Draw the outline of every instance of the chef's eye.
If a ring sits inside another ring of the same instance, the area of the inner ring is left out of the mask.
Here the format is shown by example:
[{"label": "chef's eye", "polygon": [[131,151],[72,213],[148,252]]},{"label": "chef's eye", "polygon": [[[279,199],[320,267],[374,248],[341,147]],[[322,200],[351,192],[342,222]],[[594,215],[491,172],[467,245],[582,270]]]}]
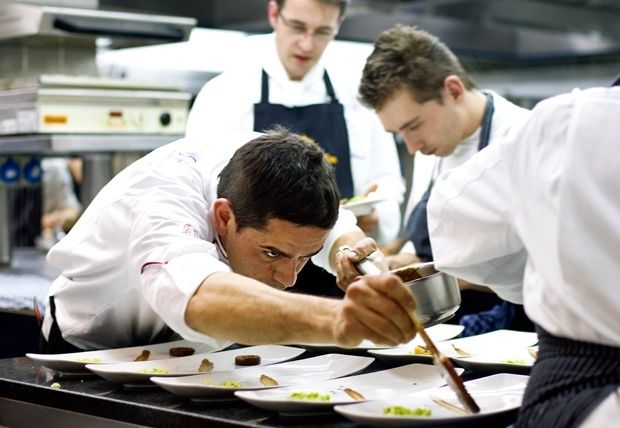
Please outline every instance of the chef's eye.
[{"label": "chef's eye", "polygon": [[270,258],[277,258],[281,256],[281,253],[280,253],[276,251],[268,250],[264,253]]},{"label": "chef's eye", "polygon": [[422,123],[417,123],[417,124],[409,126],[407,129],[409,131],[414,131],[420,128],[421,124]]}]

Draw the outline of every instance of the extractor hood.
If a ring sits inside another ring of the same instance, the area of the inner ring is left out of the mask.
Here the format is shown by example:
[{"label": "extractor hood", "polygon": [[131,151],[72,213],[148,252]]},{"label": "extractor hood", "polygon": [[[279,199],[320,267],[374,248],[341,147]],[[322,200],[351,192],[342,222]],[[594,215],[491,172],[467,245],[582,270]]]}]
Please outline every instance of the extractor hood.
[{"label": "extractor hood", "polygon": [[36,5],[23,3],[0,3],[0,42],[5,44],[13,42],[20,43],[26,38],[29,45],[40,43],[45,44],[55,44],[61,38],[64,45],[93,45],[98,41],[111,48],[139,46],[187,41],[191,31],[196,24],[196,20],[192,18],[84,9]]}]

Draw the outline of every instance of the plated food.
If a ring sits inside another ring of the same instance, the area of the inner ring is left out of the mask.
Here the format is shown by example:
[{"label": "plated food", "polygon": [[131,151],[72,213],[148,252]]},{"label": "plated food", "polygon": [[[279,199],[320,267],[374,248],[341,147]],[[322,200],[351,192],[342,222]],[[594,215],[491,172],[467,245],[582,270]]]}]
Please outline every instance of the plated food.
[{"label": "plated food", "polygon": [[334,410],[339,413],[359,424],[383,427],[438,427],[458,425],[469,426],[484,426],[485,422],[499,416],[517,412],[520,406],[527,382],[528,376],[509,374],[500,374],[465,382],[467,388],[480,406],[481,412],[473,415],[459,410],[460,404],[453,392],[446,387],[437,388],[418,392],[395,395],[386,399],[367,401],[355,404],[335,406]]},{"label": "plated food", "polygon": [[[331,412],[334,405],[341,404],[348,404],[370,400],[385,399],[416,391],[421,391],[445,385],[445,382],[436,368],[432,366],[423,364],[412,364],[404,366],[371,373],[344,377],[330,380],[301,383],[296,386],[256,391],[235,391],[235,396],[259,408],[284,414],[315,413]],[[460,374],[463,369],[457,369]]]},{"label": "plated food", "polygon": [[375,205],[386,200],[387,198],[378,194],[374,192],[372,192],[365,196],[361,195],[355,196],[346,200],[340,205],[344,208],[351,211],[357,216],[367,215],[371,213]]},{"label": "plated food", "polygon": [[154,345],[130,347],[93,351],[57,354],[43,354],[29,353],[25,355],[34,361],[38,362],[49,368],[64,372],[81,372],[88,371],[85,364],[109,364],[131,362],[135,361],[138,356],[146,356],[145,351],[148,351],[148,361],[152,361],[170,358],[170,354],[171,350],[180,347],[187,348],[191,347],[195,352],[203,354],[212,352],[222,349],[209,344],[192,342],[184,340],[178,340]]},{"label": "plated food", "polygon": [[267,365],[290,360],[300,355],[304,350],[300,348],[278,345],[261,345],[251,347],[215,352],[208,354],[196,354],[184,357],[178,357],[163,359],[155,361],[144,361],[113,364],[87,364],[86,368],[106,379],[125,384],[140,384],[149,383],[149,379],[154,373],[163,376],[183,376],[199,374],[201,369],[212,373],[222,371],[233,370],[237,368],[236,357],[240,355],[260,355],[260,365]]},{"label": "plated food", "polygon": [[307,384],[317,380],[337,378],[359,372],[372,363],[373,358],[340,354],[327,354],[319,356],[266,366],[241,367],[231,370],[193,376],[177,377],[152,377],[152,381],[163,388],[177,395],[191,398],[196,401],[204,401],[217,400],[228,397],[234,399],[233,392],[239,390],[272,389],[286,386]]}]

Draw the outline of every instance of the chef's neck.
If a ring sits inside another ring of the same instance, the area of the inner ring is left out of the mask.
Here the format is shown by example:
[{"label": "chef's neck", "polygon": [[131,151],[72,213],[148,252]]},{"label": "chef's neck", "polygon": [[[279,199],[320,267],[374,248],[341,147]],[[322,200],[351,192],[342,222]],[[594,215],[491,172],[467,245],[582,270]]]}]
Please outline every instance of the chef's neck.
[{"label": "chef's neck", "polygon": [[463,139],[464,139],[470,136],[481,126],[486,107],[487,99],[486,94],[479,90],[474,88],[474,89],[465,92],[464,97],[465,124]]}]

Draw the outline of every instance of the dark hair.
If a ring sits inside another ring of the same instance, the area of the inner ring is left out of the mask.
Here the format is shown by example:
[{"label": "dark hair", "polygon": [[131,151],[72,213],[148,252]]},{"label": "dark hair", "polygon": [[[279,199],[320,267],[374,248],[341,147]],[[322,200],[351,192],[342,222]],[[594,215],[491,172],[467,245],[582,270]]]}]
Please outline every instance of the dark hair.
[{"label": "dark hair", "polygon": [[[338,6],[340,7],[340,17],[344,16],[346,11],[347,4],[349,3],[349,0],[317,0],[323,3]],[[278,5],[278,9],[281,10],[283,9],[286,0],[275,0],[276,4]]]},{"label": "dark hair", "polygon": [[239,229],[247,228],[264,229],[271,218],[276,218],[305,226],[314,226],[324,229],[331,229],[338,218],[339,194],[333,168],[326,160],[324,151],[317,145],[281,127],[277,127],[240,147],[220,174],[217,190],[218,197],[229,199]]},{"label": "dark hair", "polygon": [[422,103],[433,99],[442,102],[441,92],[445,78],[451,75],[457,75],[468,90],[475,88],[473,80],[466,72],[457,58],[446,45],[436,37],[415,27],[399,25],[383,32],[375,42],[373,51],[368,58],[364,68],[359,90],[361,103],[375,110],[380,110],[388,99],[398,90],[402,88],[408,88],[416,102]]}]

